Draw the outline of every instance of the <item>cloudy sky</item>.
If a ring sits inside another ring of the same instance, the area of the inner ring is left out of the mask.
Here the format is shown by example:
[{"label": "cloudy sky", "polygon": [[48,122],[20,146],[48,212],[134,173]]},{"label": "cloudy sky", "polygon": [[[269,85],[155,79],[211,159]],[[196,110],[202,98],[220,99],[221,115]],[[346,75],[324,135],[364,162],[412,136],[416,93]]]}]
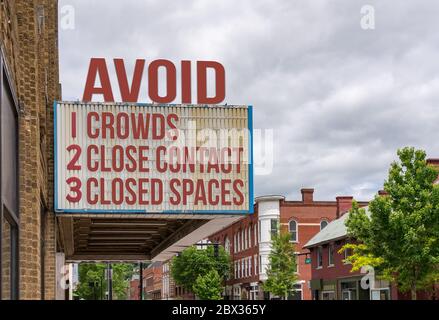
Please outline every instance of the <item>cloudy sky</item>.
[{"label": "cloudy sky", "polygon": [[[64,100],[79,100],[82,96],[90,57],[124,58],[130,75],[137,57],[150,61],[160,58],[169,59],[178,65],[181,60],[214,60],[222,63],[226,70],[226,103],[231,104],[250,104],[254,106],[254,128],[272,129],[274,136],[274,165],[270,174],[255,176],[256,194],[284,194],[290,199],[299,199],[302,186],[316,188],[315,197],[320,200],[331,200],[338,195],[353,195],[360,200],[368,200],[383,184],[390,162],[394,159],[398,148],[409,145],[425,149],[430,157],[439,157],[439,141],[437,132],[439,127],[439,3],[434,0],[377,1],[329,0],[264,1],[258,0],[141,0],[60,0],[60,20],[74,8],[74,29],[60,27],[59,37],[61,80]],[[371,5],[375,11],[375,29],[364,30],[360,22],[363,16],[361,10],[364,5]],[[146,82],[142,83],[141,101],[148,102]],[[120,100],[117,86],[114,90],[116,100]]]}]

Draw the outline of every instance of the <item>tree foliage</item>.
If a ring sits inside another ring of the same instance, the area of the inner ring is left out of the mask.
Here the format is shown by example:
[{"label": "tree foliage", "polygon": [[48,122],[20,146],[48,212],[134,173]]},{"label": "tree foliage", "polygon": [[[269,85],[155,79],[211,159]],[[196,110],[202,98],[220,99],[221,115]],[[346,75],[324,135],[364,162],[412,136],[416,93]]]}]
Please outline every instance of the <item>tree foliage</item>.
[{"label": "tree foliage", "polygon": [[[107,281],[105,278],[105,271],[107,268],[107,264],[99,263],[81,263],[79,266],[79,283],[75,291],[80,299],[91,300],[100,300],[102,295],[102,299],[105,299],[105,292],[108,290],[107,285]],[[113,299],[122,300],[127,298],[127,290],[129,287],[129,281],[132,277],[134,265],[130,264],[125,264],[122,263],[118,264],[112,264],[113,274],[112,286],[113,290]]]},{"label": "tree foliage", "polygon": [[277,296],[287,298],[290,293],[294,291],[294,286],[298,280],[297,271],[295,248],[294,244],[290,242],[290,233],[279,233],[272,236],[272,247],[269,256],[269,264],[267,270],[267,279],[263,286],[264,291],[268,291]]},{"label": "tree foliage", "polygon": [[[171,266],[171,274],[176,284],[180,285],[186,289],[195,293],[201,298],[202,297],[198,294],[210,296],[210,292],[205,294],[200,292],[196,293],[195,290],[201,290],[203,283],[207,283],[205,277],[213,271],[215,271],[222,283],[224,279],[228,277],[230,273],[231,266],[229,254],[225,251],[223,247],[219,245],[218,252],[218,257],[215,257],[213,246],[210,245],[206,247],[208,248],[198,249],[194,246],[188,248],[172,259]],[[194,285],[198,282],[197,289],[194,289]],[[221,294],[222,286],[221,289],[218,294]]]},{"label": "tree foliage", "polygon": [[364,265],[373,265],[383,278],[396,282],[402,292],[411,291],[412,299],[416,299],[416,290],[421,289],[430,289],[435,281],[439,279],[439,185],[433,183],[438,178],[438,171],[426,163],[426,155],[424,151],[411,148],[405,148],[398,151],[399,161],[391,164],[388,179],[383,186],[388,196],[376,196],[369,206],[369,215],[355,203],[346,222],[349,235],[358,240],[361,245],[350,245],[355,252],[348,260],[353,263],[353,269],[358,269]]},{"label": "tree foliage", "polygon": [[222,300],[221,293],[223,290],[222,280],[220,276],[214,268],[204,275],[199,275],[196,280],[192,288],[195,295],[199,298],[203,300]]}]

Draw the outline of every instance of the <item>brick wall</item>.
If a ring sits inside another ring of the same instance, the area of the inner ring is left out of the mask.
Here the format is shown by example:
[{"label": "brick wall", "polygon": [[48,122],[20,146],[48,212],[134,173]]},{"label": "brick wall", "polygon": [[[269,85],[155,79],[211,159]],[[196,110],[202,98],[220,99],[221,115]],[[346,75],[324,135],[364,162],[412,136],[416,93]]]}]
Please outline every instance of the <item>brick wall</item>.
[{"label": "brick wall", "polygon": [[[55,277],[56,227],[52,201],[53,196],[53,124],[52,105],[54,100],[60,98],[58,67],[57,28],[57,0],[4,0],[0,6],[1,28],[1,43],[5,53],[7,64],[14,82],[21,112],[19,116],[19,195],[20,199],[19,262],[19,299],[55,299]],[[44,243],[44,263],[41,258],[42,239]],[[41,269],[44,265],[45,269],[44,279],[41,279]],[[42,281],[45,289],[43,293]]]}]

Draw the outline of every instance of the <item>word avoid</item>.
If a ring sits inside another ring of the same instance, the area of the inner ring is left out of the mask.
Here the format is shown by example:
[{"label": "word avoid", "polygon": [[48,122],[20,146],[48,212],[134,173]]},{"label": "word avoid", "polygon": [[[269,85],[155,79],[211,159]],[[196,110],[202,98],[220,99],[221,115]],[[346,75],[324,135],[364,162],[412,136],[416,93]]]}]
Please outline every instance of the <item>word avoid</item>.
[{"label": "word avoid", "polygon": [[[214,61],[196,61],[196,76],[197,104],[220,104],[225,98],[225,70],[222,64]],[[163,59],[159,59],[151,62],[147,68],[148,92],[148,96],[153,102],[164,104],[171,103],[176,99],[177,93],[177,69],[173,62]],[[90,61],[82,102],[91,102],[96,95],[102,96],[105,102],[114,102],[113,87],[116,85],[111,83],[106,59],[102,58],[92,58]],[[134,103],[138,102],[142,81],[144,78],[144,72],[146,68],[146,61],[143,59],[136,60],[131,81],[127,74],[124,59],[114,59],[113,61],[122,102]],[[191,61],[181,61],[180,67],[181,99],[183,104],[192,104],[192,65]],[[212,96],[208,96],[208,71],[214,72],[215,78],[215,94]],[[159,93],[159,72],[163,70],[165,77],[166,89],[164,94]]]}]

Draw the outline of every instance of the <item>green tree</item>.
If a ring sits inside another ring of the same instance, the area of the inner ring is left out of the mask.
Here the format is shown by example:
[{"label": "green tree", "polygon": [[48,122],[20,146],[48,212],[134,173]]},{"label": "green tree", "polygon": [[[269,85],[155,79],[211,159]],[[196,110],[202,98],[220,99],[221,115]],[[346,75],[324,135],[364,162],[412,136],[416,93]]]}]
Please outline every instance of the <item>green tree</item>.
[{"label": "green tree", "polygon": [[229,276],[231,267],[230,257],[223,247],[219,245],[218,252],[218,256],[215,258],[214,248],[210,245],[205,249],[197,249],[194,245],[186,249],[177,256],[172,259],[171,266],[171,274],[176,284],[181,286],[190,291],[196,292],[193,287],[200,276],[203,277],[213,270],[216,271],[220,279],[224,279]]},{"label": "green tree", "polygon": [[204,275],[199,275],[196,280],[192,288],[195,295],[199,298],[203,300],[222,300],[221,292],[222,292],[224,288],[222,284],[222,280],[220,276],[217,271],[218,270],[213,269]]},{"label": "green tree", "polygon": [[[81,299],[90,300],[100,300],[102,292],[102,298],[105,299],[105,293],[107,290],[107,281],[105,278],[105,271],[108,265],[101,263],[81,263],[79,266],[79,283],[74,293]],[[112,288],[113,286],[113,295],[114,299],[122,300],[127,298],[127,290],[129,286],[129,281],[133,273],[134,266],[131,264],[125,264],[121,263],[112,265],[113,273]]]},{"label": "green tree", "polygon": [[277,233],[272,235],[272,247],[269,256],[269,264],[267,270],[267,279],[263,286],[264,291],[268,291],[277,296],[287,299],[289,294],[294,291],[294,286],[298,280],[297,271],[295,248],[294,244],[290,242],[290,233]]},{"label": "green tree", "polygon": [[369,215],[355,203],[346,222],[349,235],[359,241],[361,244],[352,244],[344,247],[353,249],[353,255],[347,259],[353,263],[353,270],[357,270],[365,265],[370,265],[376,268],[377,273],[383,278],[397,283],[399,289],[403,292],[411,291],[412,300],[417,298],[417,289],[430,289],[433,283],[439,279],[439,185],[433,183],[438,178],[438,171],[426,163],[426,155],[424,151],[411,148],[404,148],[398,151],[399,161],[391,164],[388,178],[384,185],[387,196],[376,196],[369,206]]}]

